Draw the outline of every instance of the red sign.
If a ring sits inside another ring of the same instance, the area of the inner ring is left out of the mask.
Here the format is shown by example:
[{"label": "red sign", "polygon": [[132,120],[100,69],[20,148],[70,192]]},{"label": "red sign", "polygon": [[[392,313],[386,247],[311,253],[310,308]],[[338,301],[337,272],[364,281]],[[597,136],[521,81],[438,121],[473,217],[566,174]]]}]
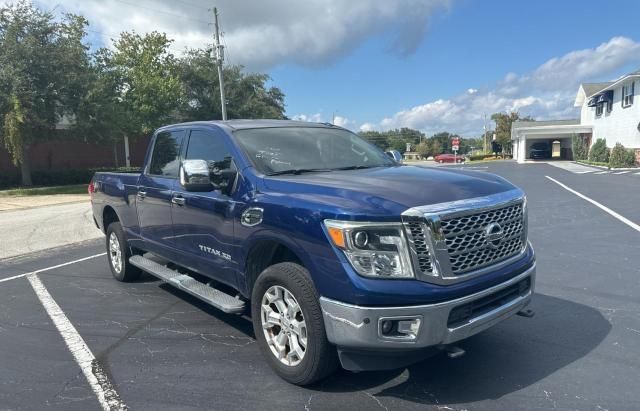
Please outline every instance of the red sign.
[{"label": "red sign", "polygon": [[452,145],[457,146],[459,146],[459,137],[453,137],[452,140]]}]

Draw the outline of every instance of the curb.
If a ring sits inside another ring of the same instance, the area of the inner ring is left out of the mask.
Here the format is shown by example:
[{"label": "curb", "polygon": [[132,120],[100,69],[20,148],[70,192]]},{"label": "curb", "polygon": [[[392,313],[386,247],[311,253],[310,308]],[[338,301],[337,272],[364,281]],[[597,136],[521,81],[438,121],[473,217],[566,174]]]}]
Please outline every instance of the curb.
[{"label": "curb", "polygon": [[605,170],[616,171],[632,171],[636,170],[640,171],[640,167],[624,168],[614,168],[607,166],[602,166],[585,163],[578,161],[573,161],[573,163]]}]

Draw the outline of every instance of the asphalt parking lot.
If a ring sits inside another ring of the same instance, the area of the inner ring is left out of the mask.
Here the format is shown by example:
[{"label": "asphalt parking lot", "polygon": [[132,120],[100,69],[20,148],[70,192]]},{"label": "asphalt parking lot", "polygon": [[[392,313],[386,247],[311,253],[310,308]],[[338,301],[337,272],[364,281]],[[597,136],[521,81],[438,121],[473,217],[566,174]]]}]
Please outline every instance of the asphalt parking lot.
[{"label": "asphalt parking lot", "polygon": [[270,409],[287,410],[330,409],[444,409],[463,410],[528,409],[640,410],[640,232],[597,206],[562,187],[548,177],[616,212],[633,223],[640,223],[640,175],[580,174],[546,164],[517,165],[511,161],[462,166],[500,174],[526,190],[529,202],[529,235],[538,255],[538,272],[533,319],[514,317],[460,344],[468,353],[457,360],[440,355],[403,370],[357,374],[341,371],[318,385],[302,389],[280,380],[262,359],[248,318],[226,315],[150,277],[129,285],[112,280],[101,239],[11,259],[0,260],[0,409],[101,409],[98,399],[29,281],[34,277],[21,275],[88,257],[82,261],[41,272],[37,276],[95,356],[96,364],[111,382],[120,402],[132,409]]}]

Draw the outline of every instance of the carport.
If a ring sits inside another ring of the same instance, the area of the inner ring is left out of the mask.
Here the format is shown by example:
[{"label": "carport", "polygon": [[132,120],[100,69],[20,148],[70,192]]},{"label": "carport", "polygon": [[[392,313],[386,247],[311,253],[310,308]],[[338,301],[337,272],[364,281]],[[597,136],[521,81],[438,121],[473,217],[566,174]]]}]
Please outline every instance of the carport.
[{"label": "carport", "polygon": [[571,140],[573,135],[581,135],[590,138],[592,133],[592,125],[582,125],[578,119],[572,120],[534,121],[517,121],[512,124],[511,136],[514,158],[520,163],[531,161],[529,157],[532,145],[539,142],[543,142],[548,144],[550,151],[552,146],[553,142],[558,141],[560,146],[560,160],[573,160],[571,145]]}]

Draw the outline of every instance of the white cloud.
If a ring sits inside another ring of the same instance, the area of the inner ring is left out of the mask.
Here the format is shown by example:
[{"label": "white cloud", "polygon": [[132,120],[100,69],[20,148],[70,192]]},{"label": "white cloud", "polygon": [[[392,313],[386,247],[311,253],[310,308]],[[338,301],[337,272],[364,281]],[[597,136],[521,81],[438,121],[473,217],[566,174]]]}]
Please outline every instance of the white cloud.
[{"label": "white cloud", "polygon": [[[299,121],[320,122],[331,122],[332,118],[326,119],[325,118],[322,113],[316,113],[312,114],[297,114],[292,116],[291,119]],[[356,126],[356,122],[348,118],[343,116],[335,115],[333,118],[333,124],[341,127],[348,128],[352,128]]]},{"label": "white cloud", "polygon": [[103,37],[102,42],[124,30],[135,30],[140,33],[155,30],[166,33],[175,40],[174,49],[181,50],[185,47],[203,47],[212,42],[212,13],[208,10],[214,4],[218,7],[229,61],[234,64],[245,64],[251,69],[264,69],[286,62],[312,66],[325,65],[338,59],[370,37],[381,34],[390,34],[389,50],[399,55],[412,54],[423,39],[431,16],[439,11],[447,9],[453,0],[264,0],[257,1],[219,0],[213,3],[209,0],[193,0],[183,1],[159,0],[39,0],[38,5],[61,12],[81,13],[86,16],[92,25],[90,29],[107,34],[88,33],[93,36]]},{"label": "white cloud", "polygon": [[336,115],[333,120],[333,124],[334,124],[341,127],[348,128],[349,128],[355,125],[355,122],[345,117]]},{"label": "white cloud", "polygon": [[363,123],[359,128],[359,130],[364,132],[369,131],[373,131],[379,128],[378,127],[376,124],[370,123]]},{"label": "white cloud", "polygon": [[323,118],[321,113],[317,113],[308,115],[302,114],[298,114],[291,117],[292,120],[300,121],[315,122],[323,122],[322,118]]},{"label": "white cloud", "polygon": [[446,130],[466,135],[478,135],[482,133],[483,114],[514,110],[537,119],[573,118],[580,114],[572,105],[580,82],[607,80],[620,69],[631,64],[640,64],[640,43],[624,37],[615,37],[594,48],[574,51],[548,60],[530,73],[520,75],[513,73],[509,73],[493,87],[479,90],[470,87],[465,93],[446,99],[441,99],[402,110],[376,123],[365,123],[367,129],[385,129],[405,127],[415,128],[430,133]]}]

